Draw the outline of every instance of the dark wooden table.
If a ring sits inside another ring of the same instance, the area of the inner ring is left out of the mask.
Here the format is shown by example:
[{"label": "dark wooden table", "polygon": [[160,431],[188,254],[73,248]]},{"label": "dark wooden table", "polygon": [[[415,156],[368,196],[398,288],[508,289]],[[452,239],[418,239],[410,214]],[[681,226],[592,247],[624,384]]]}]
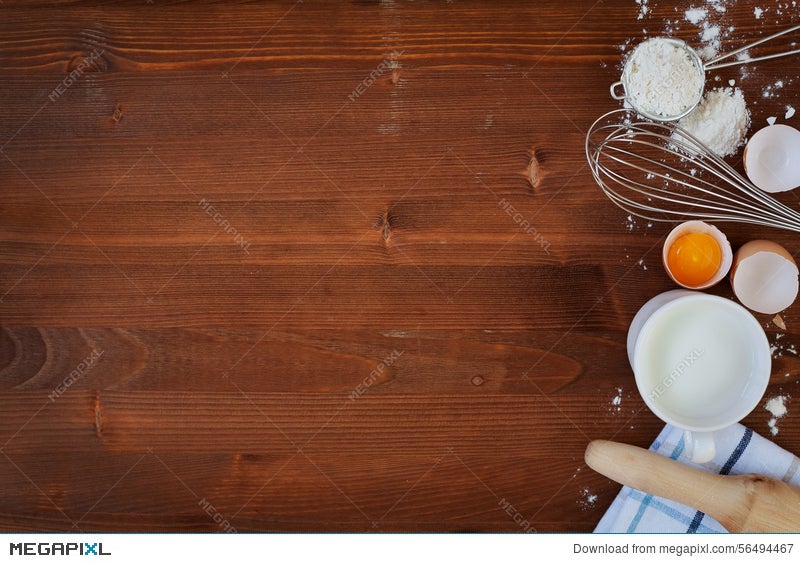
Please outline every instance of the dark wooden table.
[{"label": "dark wooden table", "polygon": [[[619,488],[587,468],[581,459],[588,440],[606,437],[646,447],[663,427],[638,397],[623,347],[628,322],[647,298],[673,287],[660,266],[660,244],[669,227],[630,219],[605,199],[586,168],[583,135],[596,116],[615,107],[607,86],[619,76],[620,45],[663,32],[665,18],[678,20],[674,34],[694,42],[699,31],[669,5],[654,2],[641,20],[634,1],[562,2],[316,2],[174,4],[160,1],[47,3],[4,0],[0,6],[0,372],[0,526],[1,530],[164,531],[591,531]],[[796,59],[759,64],[741,83],[757,129],[800,99]],[[800,314],[795,306],[784,313],[787,331],[758,316],[778,346],[769,396],[797,393]],[[723,15],[737,30],[725,47],[783,28],[796,14],[754,16],[751,2],[737,2]],[[748,226],[726,226],[733,245],[765,236],[800,251],[797,236]],[[790,403],[775,442],[800,452],[797,409]],[[768,436],[768,412],[759,406],[745,422]],[[769,99],[761,91],[781,77],[785,85]],[[732,296],[727,282],[713,292]]]}]

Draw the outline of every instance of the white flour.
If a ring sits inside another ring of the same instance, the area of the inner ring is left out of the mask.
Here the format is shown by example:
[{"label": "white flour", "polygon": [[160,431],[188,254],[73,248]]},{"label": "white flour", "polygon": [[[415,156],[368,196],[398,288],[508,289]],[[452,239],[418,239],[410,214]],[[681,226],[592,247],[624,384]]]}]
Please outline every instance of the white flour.
[{"label": "white flour", "polygon": [[712,6],[718,12],[725,12],[727,8],[725,4],[726,0],[708,0],[708,4]]},{"label": "white flour", "polygon": [[703,73],[699,71],[686,51],[664,38],[652,38],[637,46],[626,63],[625,79],[628,98],[636,108],[654,115],[673,116],[682,113],[696,101],[698,94],[702,89],[705,77]]},{"label": "white flour", "polygon": [[765,407],[774,417],[779,418],[785,415],[788,411],[785,404],[785,401],[787,397],[779,395],[768,400]]},{"label": "white flour", "polygon": [[577,501],[583,509],[587,510],[594,507],[598,499],[598,495],[593,493],[586,487],[580,490],[582,498]]},{"label": "white flour", "polygon": [[701,35],[701,40],[708,43],[713,44],[719,41],[720,31],[720,27],[715,25],[708,25],[703,28]]},{"label": "white flour", "polygon": [[637,19],[642,20],[649,11],[648,0],[636,0],[636,3],[639,5],[640,9]]},{"label": "white flour", "polygon": [[692,8],[685,11],[686,20],[695,25],[699,23],[704,20],[707,16],[707,10],[704,8]]},{"label": "white flour", "polygon": [[621,406],[623,390],[620,386],[616,388],[617,393],[611,400],[611,405],[610,411],[615,414],[621,412],[622,408]]},{"label": "white flour", "polygon": [[[684,16],[686,21],[700,28],[699,36],[702,44],[696,47],[699,54],[703,60],[709,60],[715,57],[719,52],[721,45],[721,40],[726,38],[733,29],[724,24],[723,19],[720,15],[726,12],[726,6],[721,2],[707,2],[708,8],[702,7],[692,7],[684,12]],[[710,12],[712,7],[715,12]]]},{"label": "white flour", "polygon": [[[653,222],[649,221],[642,226],[642,224],[636,220],[638,218],[632,215],[627,215],[625,226],[628,232],[639,231],[643,230],[643,228],[649,229],[655,226]],[[647,179],[651,179],[655,176],[653,176]]]},{"label": "white flour", "polygon": [[737,88],[718,88],[706,93],[698,108],[680,120],[678,124],[720,156],[734,155],[743,142],[749,125],[750,118],[742,92]]},{"label": "white flour", "polygon": [[779,431],[777,424],[778,419],[786,415],[788,411],[786,405],[786,401],[789,397],[788,396],[778,395],[768,400],[764,407],[767,410],[772,414],[772,418],[768,421],[768,425],[773,436],[777,435]]},{"label": "white flour", "polygon": [[782,341],[786,333],[776,333],[774,340],[770,345],[770,350],[773,358],[777,358],[782,357],[786,354],[794,356],[798,356],[798,351],[795,344]]}]

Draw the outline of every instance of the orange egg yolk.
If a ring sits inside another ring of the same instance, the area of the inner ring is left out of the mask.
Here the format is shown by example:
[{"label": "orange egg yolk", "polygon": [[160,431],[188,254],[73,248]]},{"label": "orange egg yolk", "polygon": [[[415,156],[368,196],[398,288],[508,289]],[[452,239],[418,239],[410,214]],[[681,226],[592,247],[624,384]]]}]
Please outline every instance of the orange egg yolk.
[{"label": "orange egg yolk", "polygon": [[688,233],[677,238],[670,247],[668,253],[667,265],[672,275],[677,282],[683,285],[694,287],[702,285],[710,281],[719,269],[722,261],[722,252],[720,246],[712,236],[706,233]]}]

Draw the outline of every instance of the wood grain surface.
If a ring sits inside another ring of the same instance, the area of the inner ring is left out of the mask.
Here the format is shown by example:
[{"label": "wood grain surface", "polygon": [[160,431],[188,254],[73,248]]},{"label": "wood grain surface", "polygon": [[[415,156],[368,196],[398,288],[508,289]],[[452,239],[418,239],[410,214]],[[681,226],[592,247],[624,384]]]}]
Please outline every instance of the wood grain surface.
[{"label": "wood grain surface", "polygon": [[[583,465],[584,447],[597,437],[647,446],[664,425],[642,405],[624,353],[627,325],[645,300],[673,286],[660,266],[661,243],[669,227],[627,217],[602,196],[585,164],[584,137],[594,118],[618,106],[607,94],[625,48],[672,25],[674,35],[696,43],[699,31],[668,3],[653,1],[643,19],[634,0],[510,2],[368,2],[172,3],[153,0],[118,2],[1,2],[0,14],[0,531],[419,531],[590,532],[620,487]],[[736,78],[750,104],[754,129],[800,102],[799,62],[793,59],[719,72],[721,84]],[[758,316],[776,350],[769,396],[797,394],[799,320],[796,305],[783,313],[786,331]],[[724,16],[737,32],[722,45],[730,48],[799,20],[792,12],[755,19],[751,1],[731,4]],[[754,238],[772,238],[797,254],[797,236],[754,227],[726,225],[734,246]],[[774,441],[800,453],[798,419],[791,398]],[[744,422],[768,437],[770,413],[759,406]],[[712,292],[732,297],[727,281]],[[783,86],[762,94],[781,77]]]}]

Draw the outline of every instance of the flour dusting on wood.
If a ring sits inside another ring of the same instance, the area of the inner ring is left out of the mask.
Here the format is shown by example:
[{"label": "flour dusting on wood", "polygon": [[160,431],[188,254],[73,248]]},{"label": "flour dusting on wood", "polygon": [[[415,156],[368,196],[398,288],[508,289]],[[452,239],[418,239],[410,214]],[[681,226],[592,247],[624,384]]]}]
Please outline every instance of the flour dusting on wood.
[{"label": "flour dusting on wood", "polygon": [[775,436],[779,433],[779,429],[777,425],[779,419],[786,415],[788,411],[786,404],[786,402],[790,397],[787,395],[779,395],[769,399],[764,406],[764,407],[772,416],[768,422],[768,426],[772,435]]}]

